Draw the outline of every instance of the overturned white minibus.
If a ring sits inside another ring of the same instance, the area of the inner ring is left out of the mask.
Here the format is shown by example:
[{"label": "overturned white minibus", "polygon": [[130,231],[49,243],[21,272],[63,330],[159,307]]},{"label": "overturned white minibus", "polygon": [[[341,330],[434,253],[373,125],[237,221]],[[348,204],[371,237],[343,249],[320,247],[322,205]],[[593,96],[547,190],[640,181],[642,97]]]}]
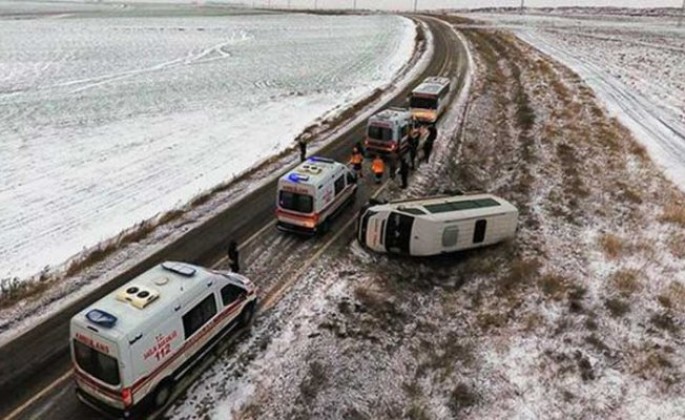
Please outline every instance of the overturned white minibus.
[{"label": "overturned white minibus", "polygon": [[374,251],[416,256],[427,256],[469,249],[494,244],[514,237],[517,229],[518,209],[507,201],[490,194],[443,196],[392,202],[365,207],[360,213],[357,226],[357,238],[362,245]]}]

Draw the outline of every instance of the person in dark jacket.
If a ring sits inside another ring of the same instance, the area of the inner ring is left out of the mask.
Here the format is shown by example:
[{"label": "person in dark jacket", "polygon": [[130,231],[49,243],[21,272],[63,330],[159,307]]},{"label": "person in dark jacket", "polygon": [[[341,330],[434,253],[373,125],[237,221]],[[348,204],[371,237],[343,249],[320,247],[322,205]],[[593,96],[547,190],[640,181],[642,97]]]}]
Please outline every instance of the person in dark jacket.
[{"label": "person in dark jacket", "polygon": [[397,157],[393,155],[390,155],[388,159],[389,169],[389,178],[394,181],[397,171]]},{"label": "person in dark jacket", "polygon": [[239,254],[237,242],[233,240],[231,240],[228,247],[228,254],[229,266],[231,270],[236,273],[239,273],[240,269],[239,262]]},{"label": "person in dark jacket", "polygon": [[419,145],[419,141],[420,133],[418,129],[412,129],[408,138],[409,152],[410,161],[411,165],[411,169],[414,170],[416,166],[416,161],[417,153]]},{"label": "person in dark jacket", "polygon": [[400,168],[401,186],[402,190],[407,188],[407,183],[409,171],[409,166],[405,159],[401,157],[400,164]]},{"label": "person in dark jacket", "polygon": [[424,156],[424,160],[428,163],[433,147],[434,143],[437,138],[437,129],[433,123],[428,128],[428,134],[423,146]]},{"label": "person in dark jacket", "polygon": [[304,162],[306,158],[307,147],[307,143],[304,139],[300,139],[299,138],[298,143],[300,154],[300,162]]}]

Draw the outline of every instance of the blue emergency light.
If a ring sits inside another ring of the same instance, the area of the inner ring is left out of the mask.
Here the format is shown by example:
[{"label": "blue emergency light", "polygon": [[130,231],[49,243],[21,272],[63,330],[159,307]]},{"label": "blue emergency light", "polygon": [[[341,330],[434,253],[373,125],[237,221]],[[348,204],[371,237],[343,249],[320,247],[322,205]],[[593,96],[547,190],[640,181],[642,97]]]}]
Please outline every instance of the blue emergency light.
[{"label": "blue emergency light", "polygon": [[308,160],[312,162],[319,162],[330,163],[334,163],[334,160],[328,158],[316,156],[313,156],[308,159]]},{"label": "blue emergency light", "polygon": [[93,309],[88,312],[85,316],[91,322],[97,325],[101,326],[105,328],[111,328],[117,323],[117,318],[113,315],[101,310],[97,309]]},{"label": "blue emergency light", "polygon": [[288,177],[289,180],[295,183],[297,183],[301,181],[305,181],[309,179],[309,177],[307,176],[298,174],[293,172],[294,173],[290,173]]}]

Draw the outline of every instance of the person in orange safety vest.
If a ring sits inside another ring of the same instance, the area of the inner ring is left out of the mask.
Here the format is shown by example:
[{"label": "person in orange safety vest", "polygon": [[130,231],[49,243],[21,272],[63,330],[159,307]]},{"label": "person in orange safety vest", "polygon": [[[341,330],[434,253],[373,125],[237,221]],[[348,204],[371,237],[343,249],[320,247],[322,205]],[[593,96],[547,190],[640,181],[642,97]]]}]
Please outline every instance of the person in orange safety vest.
[{"label": "person in orange safety vest", "polygon": [[358,177],[363,178],[362,167],[363,160],[363,156],[359,150],[359,149],[355,147],[352,152],[351,158],[350,158],[349,162],[352,166]]},{"label": "person in orange safety vest", "polygon": [[372,162],[372,167],[371,167],[373,174],[374,174],[376,183],[379,184],[381,181],[385,170],[385,166],[384,162],[379,155],[375,156]]}]

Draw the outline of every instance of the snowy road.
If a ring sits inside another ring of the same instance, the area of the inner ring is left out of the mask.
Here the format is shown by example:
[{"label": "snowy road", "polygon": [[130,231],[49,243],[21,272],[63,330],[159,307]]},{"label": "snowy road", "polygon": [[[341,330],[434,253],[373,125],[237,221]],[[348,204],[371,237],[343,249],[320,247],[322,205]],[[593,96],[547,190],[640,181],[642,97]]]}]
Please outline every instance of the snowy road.
[{"label": "snowy road", "polygon": [[555,58],[575,71],[587,82],[604,102],[611,114],[615,116],[640,139],[654,160],[664,169],[667,176],[682,189],[685,189],[685,125],[677,116],[665,111],[663,106],[648,99],[632,88],[610,74],[602,67],[566,49],[561,48],[545,36],[534,30],[519,29],[515,32],[519,37],[550,56]]}]

